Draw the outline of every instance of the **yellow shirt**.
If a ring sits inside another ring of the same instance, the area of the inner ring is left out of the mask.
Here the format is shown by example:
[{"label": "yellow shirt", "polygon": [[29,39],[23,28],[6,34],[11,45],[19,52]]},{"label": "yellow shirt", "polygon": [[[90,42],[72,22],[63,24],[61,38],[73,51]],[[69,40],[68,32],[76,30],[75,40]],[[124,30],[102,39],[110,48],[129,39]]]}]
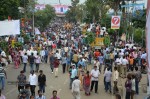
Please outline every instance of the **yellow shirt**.
[{"label": "yellow shirt", "polygon": [[74,62],[78,62],[78,55],[76,54],[73,55],[73,60]]},{"label": "yellow shirt", "polygon": [[110,53],[110,59],[114,59],[114,54],[112,53]]}]

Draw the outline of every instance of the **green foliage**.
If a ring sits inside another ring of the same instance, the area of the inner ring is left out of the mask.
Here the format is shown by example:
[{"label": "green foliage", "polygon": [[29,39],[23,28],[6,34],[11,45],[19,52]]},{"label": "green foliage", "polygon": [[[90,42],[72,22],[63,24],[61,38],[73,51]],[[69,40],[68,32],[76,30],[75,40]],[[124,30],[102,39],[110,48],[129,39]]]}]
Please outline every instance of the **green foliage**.
[{"label": "green foliage", "polygon": [[100,22],[101,26],[108,27],[106,28],[111,28],[111,17],[107,15],[104,15],[106,16],[102,18]]},{"label": "green foliage", "polygon": [[0,41],[0,48],[6,52],[7,54],[8,52],[8,42],[4,41]]},{"label": "green foliage", "polygon": [[108,31],[109,35],[111,35],[116,31],[113,29],[109,28]]},{"label": "green foliage", "polygon": [[55,16],[55,11],[53,7],[49,5],[46,5],[46,8],[43,10],[39,10],[36,12],[35,13],[35,25],[36,27],[40,27],[41,30],[44,30],[46,27]]},{"label": "green foliage", "polygon": [[29,0],[19,0],[19,3],[20,7],[25,7],[26,9],[26,6],[29,2]]},{"label": "green foliage", "polygon": [[99,0],[94,0],[94,3],[93,0],[88,0],[85,2],[87,14],[86,12],[87,15],[86,15],[90,22],[91,21],[92,23],[92,21],[99,20],[99,12],[100,4]]},{"label": "green foliage", "polygon": [[78,14],[79,15],[81,11],[82,10],[78,9],[77,5],[79,2],[79,0],[71,0],[72,4],[72,6],[70,6],[70,10],[66,12],[66,17],[69,21],[73,22],[77,22],[78,19],[76,18],[78,18],[77,15]]},{"label": "green foliage", "polygon": [[142,39],[144,43],[145,37],[145,30],[141,28],[136,28],[134,31],[134,41],[139,44],[140,44],[142,43]]},{"label": "green foliage", "polygon": [[105,46],[109,46],[110,44],[110,37],[109,36],[105,36],[104,39],[104,44]]},{"label": "green foliage", "polygon": [[25,44],[29,42],[30,41],[30,37],[28,35],[24,34],[22,36],[24,40],[24,42]]},{"label": "green foliage", "polygon": [[88,44],[90,44],[94,42],[95,38],[95,33],[91,32],[86,32],[86,36],[88,37],[85,38],[85,42]]},{"label": "green foliage", "polygon": [[14,46],[15,44],[15,47],[22,47],[24,45],[20,42],[15,42]]},{"label": "green foliage", "polygon": [[146,9],[142,10],[144,11],[144,15],[143,13],[142,17],[137,18],[139,17],[133,17],[132,20],[133,26],[136,28],[143,28],[144,29],[145,28],[146,18]]},{"label": "green foliage", "polygon": [[18,17],[19,9],[18,11],[19,4],[19,0],[0,0],[0,20],[3,20],[8,19],[8,16],[11,16],[12,19],[17,19]]}]

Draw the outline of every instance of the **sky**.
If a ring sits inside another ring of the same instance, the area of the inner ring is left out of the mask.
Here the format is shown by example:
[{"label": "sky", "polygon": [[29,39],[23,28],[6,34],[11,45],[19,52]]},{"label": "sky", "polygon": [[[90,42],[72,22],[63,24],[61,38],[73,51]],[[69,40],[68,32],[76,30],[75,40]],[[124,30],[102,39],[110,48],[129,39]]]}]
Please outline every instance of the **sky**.
[{"label": "sky", "polygon": [[[52,5],[59,4],[59,0],[39,0],[37,1],[41,4],[51,4]],[[61,4],[70,5],[71,5],[71,0],[60,0]],[[145,3],[145,8],[147,5],[147,0],[138,0],[140,1],[136,0],[140,3],[144,3],[143,2]],[[80,3],[83,3],[87,0],[80,0]]]},{"label": "sky", "polygon": [[[59,4],[59,0],[39,0],[37,1],[41,4],[51,4],[52,5]],[[71,5],[71,0],[60,0],[61,4],[70,5]],[[83,3],[87,0],[80,0],[80,3]]]}]

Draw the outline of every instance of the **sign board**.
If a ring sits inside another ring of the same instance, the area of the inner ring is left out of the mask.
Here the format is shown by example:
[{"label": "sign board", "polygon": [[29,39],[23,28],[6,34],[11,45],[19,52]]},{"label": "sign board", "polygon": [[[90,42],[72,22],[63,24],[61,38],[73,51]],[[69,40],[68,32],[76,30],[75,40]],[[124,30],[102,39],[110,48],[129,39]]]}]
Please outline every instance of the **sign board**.
[{"label": "sign board", "polygon": [[96,37],[95,40],[91,45],[92,47],[99,46],[104,46],[104,38],[100,38]]},{"label": "sign board", "polygon": [[120,16],[112,16],[111,23],[111,29],[119,29],[120,27]]},{"label": "sign board", "polygon": [[36,4],[35,7],[36,10],[42,10],[46,8],[45,4]]},{"label": "sign board", "polygon": [[56,15],[57,14],[64,14],[69,10],[69,6],[65,5],[51,5],[54,7]]},{"label": "sign board", "polygon": [[0,21],[0,36],[11,35],[15,35],[20,34],[20,20],[13,20],[11,21]]}]

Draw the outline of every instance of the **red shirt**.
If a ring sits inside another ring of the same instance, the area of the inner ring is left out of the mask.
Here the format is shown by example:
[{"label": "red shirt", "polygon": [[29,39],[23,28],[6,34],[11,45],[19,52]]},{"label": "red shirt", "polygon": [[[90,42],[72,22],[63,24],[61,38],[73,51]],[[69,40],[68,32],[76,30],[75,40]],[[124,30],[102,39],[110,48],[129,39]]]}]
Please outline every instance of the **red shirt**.
[{"label": "red shirt", "polygon": [[100,52],[96,51],[94,54],[96,58],[99,56],[100,56]]},{"label": "red shirt", "polygon": [[84,76],[84,85],[86,86],[90,86],[91,78],[91,76]]},{"label": "red shirt", "polygon": [[54,62],[54,68],[58,68],[59,66],[59,62],[60,61],[56,60]]}]

